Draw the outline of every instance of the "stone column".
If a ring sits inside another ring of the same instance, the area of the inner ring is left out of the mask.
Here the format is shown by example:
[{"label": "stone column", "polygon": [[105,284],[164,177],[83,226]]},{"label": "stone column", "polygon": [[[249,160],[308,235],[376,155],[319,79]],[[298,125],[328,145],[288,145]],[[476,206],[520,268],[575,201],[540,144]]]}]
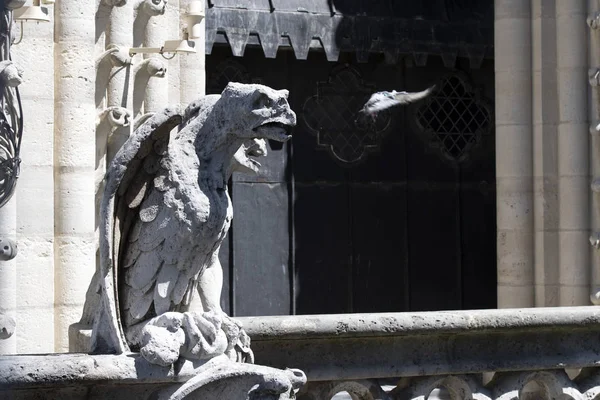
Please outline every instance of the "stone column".
[{"label": "stone column", "polygon": [[535,305],[539,307],[555,306],[559,305],[558,228],[558,193],[557,134],[558,117],[556,112],[557,108],[556,66],[556,37],[555,0],[532,0],[532,29],[533,105],[534,212],[535,244]]},{"label": "stone column", "polygon": [[589,138],[587,106],[588,94],[587,65],[587,0],[556,1],[558,115],[559,119],[558,134],[559,243],[560,306],[589,305],[590,264],[589,239]]},{"label": "stone column", "polygon": [[[187,104],[205,94],[206,83],[205,70],[205,46],[204,27],[205,21],[200,22],[200,37],[193,39],[195,42],[196,53],[180,55],[180,96],[182,104]],[[203,8],[205,1],[191,0],[180,0],[180,17],[182,26],[186,25],[188,21],[186,17],[190,7],[198,7]]]},{"label": "stone column", "polygon": [[593,180],[590,201],[590,210],[591,228],[595,231],[590,238],[592,246],[590,258],[591,292],[591,299],[594,304],[600,304],[600,251],[596,248],[600,246],[600,193],[600,78],[600,6],[596,0],[588,0],[588,11],[589,41],[588,45],[589,51],[588,59],[589,65],[589,82],[592,87],[588,99],[589,103],[590,141],[590,175]]},{"label": "stone column", "polygon": [[495,55],[496,119],[496,164],[497,200],[498,308],[516,307],[530,307],[534,305],[533,183],[532,101],[531,28],[531,0],[495,0]]},{"label": "stone column", "polygon": [[94,194],[95,114],[94,94],[95,86],[95,70],[94,57],[96,0],[80,0],[76,1],[57,1],[55,5],[55,45],[54,49],[55,71],[55,146],[54,150],[55,172],[55,351],[68,351],[68,326],[79,320],[89,282],[95,269],[94,222]]},{"label": "stone column", "polygon": [[24,126],[21,153],[21,173],[17,186],[18,201],[17,206],[18,246],[19,251],[16,260],[17,286],[17,341],[18,345],[17,352],[26,354],[54,352],[54,327],[55,279],[54,258],[55,206],[53,197],[54,189],[54,106],[55,102],[54,81],[54,27],[52,15],[53,5],[47,5],[50,9],[51,22],[34,23],[28,22],[24,24],[24,34],[21,43],[12,46],[11,50],[13,61],[23,68],[23,83],[19,86],[24,118],[23,122]]},{"label": "stone column", "polygon": [[[160,67],[166,69],[166,62],[161,55],[153,54],[143,55],[147,62],[152,62],[154,68],[150,68],[152,71],[148,71],[150,76],[147,84],[145,88],[144,105],[144,113],[154,113],[169,105],[168,102],[168,81],[165,76],[152,75],[153,70]],[[166,39],[173,39],[168,37],[169,32],[166,28],[166,16],[157,13],[150,6],[146,6],[144,11],[149,14],[149,19],[146,25],[144,43],[144,47],[162,47]],[[152,4],[150,0],[145,2]]]},{"label": "stone column", "polygon": [[[188,54],[182,54],[179,56],[180,76],[180,101],[184,106],[204,95],[206,90],[205,63],[205,40],[204,31],[205,21],[201,21],[201,31],[199,37],[195,39],[189,39],[195,41],[196,53]],[[204,7],[204,2],[196,0],[180,0],[180,24],[187,27],[188,20],[186,16],[190,8]],[[197,293],[193,298],[190,306],[190,310],[201,312],[202,306]]]},{"label": "stone column", "polygon": [[[0,317],[1,315],[0,323],[7,323],[6,327],[0,326],[0,330],[8,329],[5,335],[0,331],[0,355],[12,354],[16,354],[17,350],[17,335],[13,334],[8,337],[10,327],[7,318],[11,318],[10,324],[16,320],[17,308],[17,278],[16,261],[14,259],[7,261],[0,261]],[[0,239],[5,240],[9,239],[16,242],[17,212],[17,196],[14,194],[10,201],[4,207],[0,208]]]},{"label": "stone column", "polygon": [[[107,107],[123,107],[131,111],[133,102],[132,97],[133,77],[131,73],[131,67],[128,63],[128,49],[132,47],[133,43],[133,24],[134,20],[133,1],[129,0],[119,7],[113,7],[109,19],[108,28],[106,34],[106,47],[117,46],[121,49],[121,53],[115,54],[113,60],[114,65],[111,72],[107,90]],[[110,163],[116,153],[131,134],[131,123],[126,126],[119,126],[114,129],[108,140],[107,153],[107,163]]]}]

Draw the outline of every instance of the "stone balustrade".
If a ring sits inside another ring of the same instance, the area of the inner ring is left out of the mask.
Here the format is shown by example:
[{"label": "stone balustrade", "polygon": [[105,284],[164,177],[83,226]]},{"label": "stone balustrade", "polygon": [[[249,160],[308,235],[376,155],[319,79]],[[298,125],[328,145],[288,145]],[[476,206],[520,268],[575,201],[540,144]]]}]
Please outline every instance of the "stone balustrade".
[{"label": "stone balustrade", "polygon": [[297,397],[305,400],[330,399],[345,391],[353,400],[380,399],[425,399],[434,397],[458,399],[593,399],[600,395],[600,357],[600,307],[575,307],[571,308],[552,308],[406,313],[321,315],[242,318],[244,326],[252,338],[257,363],[281,368],[292,364],[307,374],[308,382]]},{"label": "stone balustrade", "polygon": [[[348,398],[355,400],[451,398],[455,400],[522,399],[600,399],[600,307],[574,307],[466,311],[261,317],[241,318],[246,330],[250,334],[257,364],[278,368],[295,367],[306,372],[308,382],[298,393],[297,398],[303,400],[322,400]],[[154,398],[152,393],[179,385],[208,367],[186,363],[168,368],[148,365],[136,354],[115,356],[111,355],[58,354],[27,356],[0,356],[0,398],[25,399],[33,395],[51,399],[81,399],[109,397],[113,399]]]}]

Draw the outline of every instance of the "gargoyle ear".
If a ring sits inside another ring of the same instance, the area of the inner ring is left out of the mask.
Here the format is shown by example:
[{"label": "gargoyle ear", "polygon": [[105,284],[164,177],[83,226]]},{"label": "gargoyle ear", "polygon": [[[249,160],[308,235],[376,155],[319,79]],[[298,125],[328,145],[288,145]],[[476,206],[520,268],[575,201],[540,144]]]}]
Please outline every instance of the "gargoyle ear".
[{"label": "gargoyle ear", "polygon": [[283,89],[278,91],[280,95],[281,94],[285,99],[288,99],[289,95],[289,91],[287,89]]}]

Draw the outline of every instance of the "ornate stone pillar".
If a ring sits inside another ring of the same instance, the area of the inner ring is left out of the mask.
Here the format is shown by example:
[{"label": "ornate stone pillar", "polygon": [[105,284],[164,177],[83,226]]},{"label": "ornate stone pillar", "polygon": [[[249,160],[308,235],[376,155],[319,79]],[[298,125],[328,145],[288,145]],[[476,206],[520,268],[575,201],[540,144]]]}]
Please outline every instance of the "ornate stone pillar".
[{"label": "ornate stone pillar", "polygon": [[81,314],[87,287],[95,268],[94,221],[94,168],[96,111],[94,102],[95,74],[94,53],[96,0],[79,0],[75,1],[58,1],[55,5],[55,123],[55,146],[54,150],[55,172],[55,351],[64,351],[68,350],[68,329],[70,324],[77,322]]},{"label": "ornate stone pillar", "polygon": [[[168,99],[168,81],[165,76],[167,68],[165,59],[160,54],[144,54],[144,73],[147,74],[147,82],[144,87],[139,88],[140,92],[144,95],[144,113],[154,113],[160,110],[169,104]],[[144,38],[142,43],[144,47],[153,47],[160,48],[169,37],[169,31],[166,27],[166,18],[164,15],[166,11],[166,5],[164,1],[156,2],[149,0],[145,0],[140,4],[136,19],[144,21]]]},{"label": "ornate stone pillar", "polygon": [[588,242],[590,221],[589,204],[589,137],[587,104],[588,96],[587,65],[587,0],[571,0],[569,1],[556,1],[557,69],[558,104],[558,146],[559,236],[558,242],[559,256],[560,306],[589,305],[590,262]]},{"label": "ornate stone pillar", "polygon": [[535,305],[541,307],[559,305],[558,220],[558,193],[557,134],[558,117],[556,112],[557,108],[556,65],[556,35],[555,0],[532,0],[532,57],[533,79],[533,140],[534,184],[535,274]]},{"label": "ornate stone pillar", "polygon": [[495,64],[496,108],[496,163],[497,201],[498,307],[530,307],[534,305],[533,186],[532,182],[533,168],[532,108],[531,19],[531,0],[495,0]]},{"label": "ornate stone pillar", "polygon": [[[134,14],[132,0],[119,1],[113,8],[112,8],[106,33],[106,45],[108,50],[112,46],[117,46],[121,51],[112,55],[113,66],[108,84],[107,93],[107,107],[122,107],[128,110],[132,109],[132,97],[133,77],[131,71],[130,59],[127,50],[133,46],[133,32]],[[130,123],[115,127],[108,139],[107,154],[107,162],[110,163],[116,153],[131,134],[132,127]],[[112,0],[102,0],[108,3],[114,2]]]}]

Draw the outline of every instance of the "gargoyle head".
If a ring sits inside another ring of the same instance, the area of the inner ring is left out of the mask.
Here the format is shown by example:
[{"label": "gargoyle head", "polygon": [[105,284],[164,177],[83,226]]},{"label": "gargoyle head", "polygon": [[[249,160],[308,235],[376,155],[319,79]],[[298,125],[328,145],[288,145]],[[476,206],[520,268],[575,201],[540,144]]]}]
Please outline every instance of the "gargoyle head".
[{"label": "gargoyle head", "polygon": [[109,123],[111,127],[115,128],[122,127],[126,127],[130,125],[131,119],[131,115],[130,111],[125,108],[121,107],[113,106],[115,107],[109,107],[106,111],[106,116]]},{"label": "gargoyle head", "polygon": [[242,84],[233,82],[228,84],[221,96],[222,103],[225,108],[231,110],[237,108],[244,117],[239,119],[234,133],[241,138],[257,138],[268,139],[283,142],[291,138],[290,131],[296,124],[296,115],[291,109],[287,100],[289,94],[288,90],[277,90],[258,84]]},{"label": "gargoyle head", "polygon": [[251,174],[253,173],[257,173],[262,165],[256,159],[256,157],[263,157],[267,155],[267,150],[266,141],[263,139],[255,139],[246,140],[234,155],[232,162],[231,169],[232,172],[239,172]]},{"label": "gargoyle head", "polygon": [[168,1],[169,0],[144,0],[142,4],[143,9],[151,16],[155,16],[162,15],[165,13]]},{"label": "gargoyle head", "polygon": [[155,77],[163,78],[166,76],[167,68],[163,61],[155,57],[147,59],[147,64],[146,68],[149,75]]},{"label": "gargoyle head", "polygon": [[16,87],[22,83],[23,81],[22,77],[23,73],[23,69],[19,67],[11,61],[2,61],[0,64],[0,82],[4,85],[11,87]]}]

